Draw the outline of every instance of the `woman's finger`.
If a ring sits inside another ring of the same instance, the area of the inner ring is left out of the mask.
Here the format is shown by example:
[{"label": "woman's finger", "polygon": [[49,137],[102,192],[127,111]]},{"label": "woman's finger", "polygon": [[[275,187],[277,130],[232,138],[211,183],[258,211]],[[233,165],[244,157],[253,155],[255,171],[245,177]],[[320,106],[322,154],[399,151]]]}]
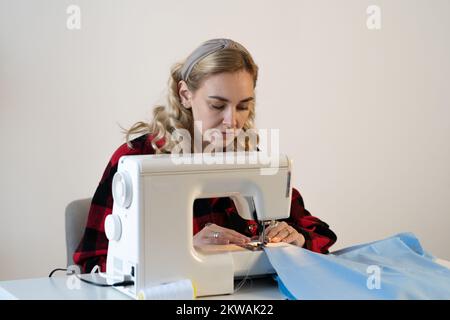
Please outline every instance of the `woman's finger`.
[{"label": "woman's finger", "polygon": [[280,232],[273,237],[272,236],[271,241],[275,242],[279,242],[282,241],[291,234],[287,228],[284,229],[280,230]]},{"label": "woman's finger", "polygon": [[274,226],[267,228],[265,234],[266,232],[266,237],[269,239],[276,235],[279,231],[280,229],[277,224],[277,226]]},{"label": "woman's finger", "polygon": [[209,238],[208,241],[209,239],[208,243],[211,244],[222,245],[226,245],[230,243],[229,239],[223,238],[224,237],[221,237],[217,238]]},{"label": "woman's finger", "polygon": [[219,229],[214,230],[214,228],[210,228],[204,231],[206,231],[204,238],[208,244],[228,244],[231,242],[224,232],[218,231],[217,230]]},{"label": "woman's finger", "polygon": [[212,244],[230,244],[228,243],[242,244],[246,243],[250,241],[250,239],[239,233],[229,229],[220,227],[221,226],[216,226],[208,229],[207,232],[206,237],[209,241],[208,242]]},{"label": "woman's finger", "polygon": [[228,238],[230,242],[230,243],[239,244],[244,244],[250,242],[250,239],[246,238],[232,236],[228,236],[230,237]]},{"label": "woman's finger", "polygon": [[299,234],[297,232],[293,232],[288,235],[290,236],[288,236],[281,241],[284,242],[291,244],[289,243],[292,243],[299,239]]},{"label": "woman's finger", "polygon": [[292,233],[296,234],[297,232],[293,227],[287,224],[286,224],[284,229],[280,230],[279,233],[272,237],[275,243],[276,242],[284,241],[285,238],[289,237]]},{"label": "woman's finger", "polygon": [[234,230],[219,226],[216,226],[216,231],[221,232],[227,235],[230,240],[231,241],[240,243],[241,242],[249,242],[251,239],[244,235]]},{"label": "woman's finger", "polygon": [[288,225],[287,223],[283,221],[284,222],[279,223],[271,228],[267,233],[266,231],[267,236],[266,237],[270,239],[274,237],[282,230],[288,227]]}]

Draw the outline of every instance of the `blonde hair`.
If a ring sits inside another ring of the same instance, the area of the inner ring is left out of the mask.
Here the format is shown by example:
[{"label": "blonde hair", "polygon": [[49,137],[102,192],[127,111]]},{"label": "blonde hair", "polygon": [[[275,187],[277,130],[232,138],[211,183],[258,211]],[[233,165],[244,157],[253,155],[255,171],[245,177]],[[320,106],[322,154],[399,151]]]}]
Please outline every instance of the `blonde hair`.
[{"label": "blonde hair", "polygon": [[[172,66],[168,84],[167,105],[154,105],[153,114],[153,120],[149,123],[140,121],[136,123],[128,130],[124,130],[126,142],[129,148],[133,148],[131,141],[132,136],[146,134],[151,134],[153,138],[151,142],[153,148],[157,154],[162,153],[170,153],[172,149],[178,142],[172,137],[172,133],[177,129],[184,129],[188,130],[193,138],[193,122],[192,108],[188,109],[183,106],[178,91],[178,83],[182,79],[181,70],[184,64],[179,62]],[[232,48],[226,48],[213,53],[200,60],[194,67],[185,81],[189,90],[193,92],[199,89],[203,82],[208,76],[225,72],[247,71],[252,75],[255,88],[258,76],[258,67],[248,51],[244,49]],[[243,127],[244,132],[249,129],[253,129],[254,125],[255,111],[255,104],[253,100],[249,105],[249,116]],[[162,145],[158,146],[161,141],[165,141]],[[246,151],[249,147],[246,140]]]}]

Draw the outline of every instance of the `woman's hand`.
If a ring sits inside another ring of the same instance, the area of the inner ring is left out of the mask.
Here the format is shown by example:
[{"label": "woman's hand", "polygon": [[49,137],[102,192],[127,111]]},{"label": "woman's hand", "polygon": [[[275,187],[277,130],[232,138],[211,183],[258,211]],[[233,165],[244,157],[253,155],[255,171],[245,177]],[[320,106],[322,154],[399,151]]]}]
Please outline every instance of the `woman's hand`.
[{"label": "woman's hand", "polygon": [[200,246],[210,244],[231,244],[229,243],[240,245],[250,242],[250,238],[231,229],[226,228],[219,226],[215,224],[209,223],[200,231],[193,237],[194,246]]},{"label": "woman's hand", "polygon": [[266,236],[269,242],[275,242],[273,243],[284,242],[289,243],[294,245],[302,247],[305,243],[305,237],[301,234],[291,226],[287,224],[287,223],[283,221],[275,224],[266,228]]}]

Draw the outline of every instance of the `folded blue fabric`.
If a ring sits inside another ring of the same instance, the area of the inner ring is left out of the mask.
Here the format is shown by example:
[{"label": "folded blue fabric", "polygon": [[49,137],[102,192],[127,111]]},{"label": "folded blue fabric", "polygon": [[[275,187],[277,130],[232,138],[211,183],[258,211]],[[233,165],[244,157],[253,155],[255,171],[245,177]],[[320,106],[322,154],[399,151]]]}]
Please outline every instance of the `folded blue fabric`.
[{"label": "folded blue fabric", "polygon": [[266,247],[265,251],[273,267],[276,271],[280,291],[289,299],[335,299],[339,300],[346,299],[364,300],[369,299],[450,299],[450,269],[434,262],[435,258],[423,249],[418,239],[411,233],[401,233],[386,239],[346,248],[327,255],[316,253],[296,246],[276,247]]}]

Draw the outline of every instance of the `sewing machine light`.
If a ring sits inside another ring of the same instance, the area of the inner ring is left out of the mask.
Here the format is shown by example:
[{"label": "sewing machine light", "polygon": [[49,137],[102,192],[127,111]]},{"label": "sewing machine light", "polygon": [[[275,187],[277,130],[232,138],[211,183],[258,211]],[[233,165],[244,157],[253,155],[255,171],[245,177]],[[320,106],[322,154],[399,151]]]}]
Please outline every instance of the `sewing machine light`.
[{"label": "sewing machine light", "polygon": [[120,206],[124,208],[128,208],[131,204],[132,198],[132,189],[131,180],[127,172],[118,172],[113,176],[112,186],[112,190],[114,202]]}]

